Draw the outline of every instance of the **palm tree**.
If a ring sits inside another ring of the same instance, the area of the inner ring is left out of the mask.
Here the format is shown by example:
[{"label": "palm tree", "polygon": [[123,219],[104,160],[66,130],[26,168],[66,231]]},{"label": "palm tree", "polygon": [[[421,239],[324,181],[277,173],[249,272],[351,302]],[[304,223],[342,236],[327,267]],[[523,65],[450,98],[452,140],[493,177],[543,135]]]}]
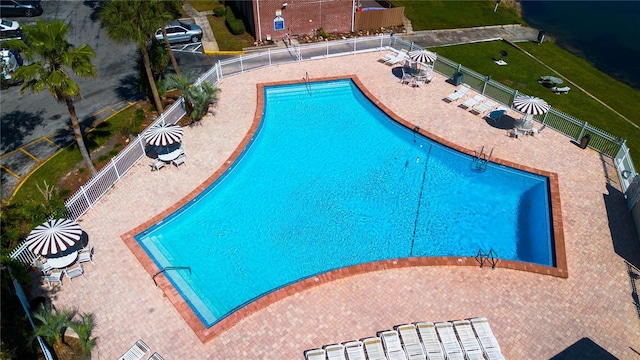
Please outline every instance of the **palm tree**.
[{"label": "palm tree", "polygon": [[90,358],[91,352],[94,347],[96,343],[97,339],[92,337],[92,333],[95,327],[95,322],[93,313],[87,313],[85,314],[79,314],[80,320],[78,321],[70,321],[69,326],[78,336],[78,339],[81,346],[82,353],[82,357],[86,359]]},{"label": "palm tree", "polygon": [[[164,19],[170,18],[174,20],[177,18],[174,14],[178,13],[184,2],[183,0],[168,0],[161,2],[162,6],[160,10],[161,14],[160,16]],[[166,30],[166,26],[162,25],[162,30],[164,41],[166,47],[173,67],[177,75],[181,75],[178,65],[169,42],[168,37]]]},{"label": "palm tree", "polygon": [[25,42],[16,39],[2,44],[9,47],[19,49],[29,65],[22,66],[17,69],[14,75],[15,79],[24,81],[20,90],[22,94],[29,90],[34,94],[47,89],[58,102],[65,103],[69,112],[76,142],[86,165],[94,176],[97,172],[92,163],[84,141],[73,100],[81,97],[80,87],[69,77],[69,69],[76,75],[83,77],[89,77],[98,76],[95,66],[90,60],[96,56],[94,50],[86,44],[76,47],[66,41],[68,25],[61,21],[55,20],[49,23],[38,21],[35,26],[24,25],[22,29],[25,35]]},{"label": "palm tree", "polygon": [[182,75],[172,74],[167,76],[165,83],[165,89],[175,88],[180,92],[185,100],[187,111],[192,122],[200,121],[206,114],[210,105],[211,105],[217,101],[220,89],[206,82],[202,82],[199,86],[191,86],[188,81],[188,75]]},{"label": "palm tree", "polygon": [[33,314],[34,318],[40,321],[40,323],[36,328],[34,335],[34,340],[37,336],[41,336],[50,344],[58,347],[64,343],[64,331],[70,324],[71,312],[67,310],[59,311],[53,311],[42,306],[39,311]]},{"label": "palm tree", "polygon": [[133,41],[137,43],[142,55],[144,66],[150,86],[155,106],[158,112],[162,112],[163,108],[151,69],[149,55],[147,50],[147,46],[153,34],[157,28],[163,27],[167,18],[163,14],[162,7],[163,9],[162,1],[156,0],[149,1],[131,0],[110,0],[105,3],[99,14],[99,16],[109,36],[113,39],[120,42]]}]

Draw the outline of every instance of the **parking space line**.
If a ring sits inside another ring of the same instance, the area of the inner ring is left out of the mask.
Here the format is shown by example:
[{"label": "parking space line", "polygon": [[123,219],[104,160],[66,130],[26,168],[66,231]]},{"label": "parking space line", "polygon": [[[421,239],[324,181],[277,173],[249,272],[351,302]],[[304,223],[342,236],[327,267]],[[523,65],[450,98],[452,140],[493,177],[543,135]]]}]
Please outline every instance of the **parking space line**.
[{"label": "parking space line", "polygon": [[19,150],[31,158],[35,161],[38,162],[40,162],[40,160],[36,157],[23,148],[22,146]]},{"label": "parking space line", "polygon": [[3,169],[9,174],[18,179],[21,179],[21,177],[13,172],[9,169],[6,167],[2,165],[0,165],[0,168]]}]

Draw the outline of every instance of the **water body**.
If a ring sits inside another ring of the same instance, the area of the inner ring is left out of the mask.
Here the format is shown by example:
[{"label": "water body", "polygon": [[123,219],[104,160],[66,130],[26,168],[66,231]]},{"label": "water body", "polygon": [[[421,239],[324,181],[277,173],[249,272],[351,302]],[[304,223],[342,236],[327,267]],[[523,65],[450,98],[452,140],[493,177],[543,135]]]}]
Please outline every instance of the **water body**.
[{"label": "water body", "polygon": [[640,1],[521,1],[523,18],[530,26],[544,31],[555,38],[558,45],[568,51],[587,60],[597,68],[615,78],[635,88],[640,90],[640,42],[638,38],[638,19],[640,15]]}]

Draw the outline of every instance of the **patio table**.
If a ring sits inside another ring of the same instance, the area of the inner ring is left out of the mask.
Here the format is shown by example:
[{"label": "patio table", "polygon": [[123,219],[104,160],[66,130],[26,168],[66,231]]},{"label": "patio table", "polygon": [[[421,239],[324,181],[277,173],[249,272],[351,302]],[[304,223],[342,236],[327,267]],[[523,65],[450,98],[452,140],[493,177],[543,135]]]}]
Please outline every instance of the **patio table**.
[{"label": "patio table", "polygon": [[74,251],[64,256],[45,258],[47,259],[46,263],[52,267],[58,269],[65,268],[70,265],[74,263],[77,260],[78,256],[78,251]]}]

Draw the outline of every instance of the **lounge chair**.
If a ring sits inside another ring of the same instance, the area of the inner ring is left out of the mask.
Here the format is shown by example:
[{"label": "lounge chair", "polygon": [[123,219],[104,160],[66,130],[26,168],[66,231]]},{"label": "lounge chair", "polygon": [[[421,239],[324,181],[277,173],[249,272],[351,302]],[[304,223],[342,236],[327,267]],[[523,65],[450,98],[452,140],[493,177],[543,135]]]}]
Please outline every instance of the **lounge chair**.
[{"label": "lounge chair", "polygon": [[165,359],[156,352],[154,352],[148,360],[163,360]]},{"label": "lounge chair", "polygon": [[435,324],[436,330],[439,336],[445,352],[446,356],[448,360],[464,360],[464,355],[461,347],[454,332],[453,325],[449,322],[440,322]]},{"label": "lounge chair", "polygon": [[485,100],[486,98],[482,95],[478,94],[473,97],[468,99],[461,104],[460,103],[460,107],[467,109],[472,108],[479,103]]},{"label": "lounge chair", "polygon": [[76,267],[64,270],[65,275],[68,277],[71,282],[72,282],[72,278],[78,277],[80,276],[84,276],[84,272],[80,263],[79,262],[77,266]]},{"label": "lounge chair", "polygon": [[119,358],[119,360],[140,360],[146,357],[150,350],[147,344],[142,341],[143,340],[138,340],[132,347]]},{"label": "lounge chair", "polygon": [[507,113],[508,110],[509,109],[503,106],[504,107],[500,107],[490,112],[486,117],[494,121],[495,122],[499,121],[502,117],[503,116]]},{"label": "lounge chair", "polygon": [[388,330],[380,333],[380,337],[381,337],[389,360],[407,360],[407,357],[402,347],[399,336],[398,332],[395,330]]},{"label": "lounge chair", "polygon": [[79,252],[78,259],[77,261],[80,263],[86,262],[90,262],[94,265],[96,264],[92,261],[93,251],[93,247],[89,247],[88,249],[84,249]]},{"label": "lounge chair", "polygon": [[464,96],[470,88],[470,86],[466,84],[462,84],[457,90],[445,97],[445,100],[449,102],[453,102],[458,100]]},{"label": "lounge chair", "polygon": [[397,53],[392,51],[393,52],[388,53],[381,57],[378,61],[382,62],[384,63],[393,58],[397,56]]},{"label": "lounge chair", "polygon": [[385,64],[390,65],[394,65],[406,59],[407,59],[408,53],[408,51],[404,49],[401,49],[396,56],[386,61]]},{"label": "lounge chair", "polygon": [[480,115],[494,108],[498,105],[497,103],[491,100],[487,100],[473,107],[470,111],[471,112],[477,115]]},{"label": "lounge chair", "polygon": [[384,352],[381,339],[377,337],[371,337],[363,340],[364,347],[368,360],[388,360]]},{"label": "lounge chair", "polygon": [[553,87],[552,90],[555,94],[565,94],[569,92],[570,88],[571,87],[566,86],[564,87],[559,87],[561,88],[555,87]]},{"label": "lounge chair", "polygon": [[305,359],[308,360],[326,360],[326,353],[324,349],[311,349],[313,350],[309,350],[305,351]]},{"label": "lounge chair", "polygon": [[502,355],[500,347],[492,331],[488,321],[486,318],[472,318],[470,321],[486,357],[491,360],[501,360],[505,357]]},{"label": "lounge chair", "polygon": [[324,347],[327,357],[328,360],[346,360],[345,355],[345,349],[344,345],[340,344],[335,344],[331,345],[328,345]]},{"label": "lounge chair", "polygon": [[425,360],[426,356],[417,332],[415,325],[411,324],[399,325],[396,330],[397,330],[401,338],[403,345],[405,351],[407,355],[409,360]]},{"label": "lounge chair", "polygon": [[430,360],[445,360],[445,355],[442,346],[435,329],[435,325],[431,322],[421,322],[417,324],[417,328],[424,346],[425,351],[427,355]]},{"label": "lounge chair", "polygon": [[365,360],[366,358],[364,351],[363,343],[358,340],[347,342],[344,345],[346,351],[347,359],[350,360]]},{"label": "lounge chair", "polygon": [[481,347],[474,333],[469,320],[458,320],[453,322],[454,328],[457,335],[468,360],[484,360],[484,355]]},{"label": "lounge chair", "polygon": [[62,287],[62,278],[63,272],[58,270],[56,270],[42,277],[47,283],[50,288],[52,283],[58,282]]}]

